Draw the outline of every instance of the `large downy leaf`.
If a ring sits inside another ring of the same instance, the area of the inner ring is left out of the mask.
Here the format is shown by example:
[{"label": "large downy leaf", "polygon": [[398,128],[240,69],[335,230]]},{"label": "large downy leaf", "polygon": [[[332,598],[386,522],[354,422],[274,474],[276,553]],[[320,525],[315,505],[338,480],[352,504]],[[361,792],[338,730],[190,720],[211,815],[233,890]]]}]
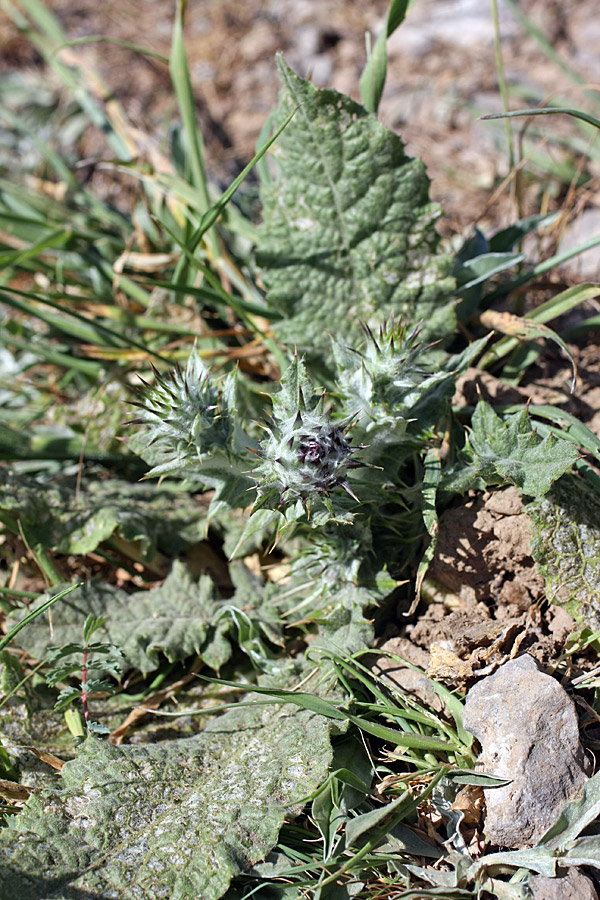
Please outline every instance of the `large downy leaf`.
[{"label": "large downy leaf", "polygon": [[[84,622],[89,614],[105,617],[106,621],[98,633],[100,638],[121,648],[127,666],[139,669],[144,674],[159,667],[161,654],[172,662],[200,653],[207,664],[214,668],[220,667],[231,655],[231,647],[226,637],[231,625],[231,619],[216,620],[226,602],[218,598],[212,580],[206,575],[195,582],[182,563],[175,562],[172,570],[162,587],[130,594],[106,584],[89,584],[53,606],[51,630],[46,615],[39,616],[21,633],[24,646],[33,657],[42,659],[47,655],[49,645],[59,646],[80,641]],[[42,597],[36,604],[44,602]]]},{"label": "large downy leaf", "polygon": [[140,549],[150,558],[157,546],[164,552],[176,553],[204,537],[207,510],[193,499],[180,493],[175,504],[172,491],[116,480],[83,482],[79,491],[67,481],[56,481],[52,484],[44,483],[2,467],[0,471],[0,518],[12,531],[18,531],[17,521],[30,542],[63,553],[87,554],[117,531],[125,541],[139,541]]},{"label": "large downy leaf", "polygon": [[115,747],[89,737],[76,760],[62,768],[63,788],[31,799],[12,827],[0,833],[0,900],[122,900],[166,898],[173,900],[216,900],[226,892],[232,877],[265,857],[276,842],[286,814],[298,812],[298,804],[326,778],[331,753],[327,722],[310,712],[274,707],[233,710],[197,737],[154,745]]},{"label": "large downy leaf", "polygon": [[589,484],[573,476],[563,476],[545,497],[527,506],[526,511],[532,521],[532,554],[546,577],[548,600],[552,603],[565,606],[571,614],[595,631],[600,630],[600,497]]},{"label": "large downy leaf", "polygon": [[451,258],[440,254],[434,223],[441,211],[428,198],[429,180],[421,161],[407,158],[402,141],[353,100],[332,90],[319,90],[294,74],[279,56],[278,65],[283,87],[273,123],[275,128],[297,107],[296,115],[272,149],[277,168],[275,178],[261,185],[264,221],[260,233],[258,257],[268,289],[268,303],[287,318],[275,326],[278,337],[313,353],[329,349],[329,332],[350,344],[361,339],[360,321],[376,326],[392,313],[413,322],[423,319],[423,337],[440,337],[453,331],[454,317],[450,294],[454,287]]}]

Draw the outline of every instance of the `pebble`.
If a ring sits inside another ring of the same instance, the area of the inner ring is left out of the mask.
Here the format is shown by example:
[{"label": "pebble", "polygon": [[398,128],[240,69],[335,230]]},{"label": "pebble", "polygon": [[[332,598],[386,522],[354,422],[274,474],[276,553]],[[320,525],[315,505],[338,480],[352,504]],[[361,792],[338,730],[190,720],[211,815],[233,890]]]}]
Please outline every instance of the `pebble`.
[{"label": "pebble", "polygon": [[598,900],[598,896],[592,880],[578,869],[574,867],[569,869],[566,875],[554,878],[536,875],[530,879],[529,884],[534,900]]},{"label": "pebble", "polygon": [[541,672],[532,656],[524,655],[504,664],[492,675],[478,682],[467,694],[463,719],[465,728],[477,738],[482,748],[477,767],[487,773],[512,779],[508,786],[485,790],[486,808],[485,835],[492,843],[504,848],[519,849],[533,846],[555,821],[566,803],[578,795],[587,780],[583,750],[579,738],[578,722],[574,704],[557,680]]}]

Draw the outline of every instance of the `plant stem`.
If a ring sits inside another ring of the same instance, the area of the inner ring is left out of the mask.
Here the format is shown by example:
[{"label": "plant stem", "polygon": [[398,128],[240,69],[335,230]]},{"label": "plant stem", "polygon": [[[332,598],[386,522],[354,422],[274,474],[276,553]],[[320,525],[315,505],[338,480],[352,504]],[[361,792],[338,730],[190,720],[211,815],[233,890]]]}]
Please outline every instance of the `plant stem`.
[{"label": "plant stem", "polygon": [[[506,114],[509,110],[508,93],[504,73],[501,45],[500,29],[497,0],[491,0],[494,31],[494,45],[499,87],[502,103],[503,110]],[[506,120],[505,127],[508,149],[509,159],[509,167],[511,172],[515,165],[512,132],[509,120]]]},{"label": "plant stem", "polygon": [[87,672],[88,650],[86,645],[83,655],[81,691],[81,700],[83,708],[85,722],[87,727],[90,718],[89,713],[87,687]]}]

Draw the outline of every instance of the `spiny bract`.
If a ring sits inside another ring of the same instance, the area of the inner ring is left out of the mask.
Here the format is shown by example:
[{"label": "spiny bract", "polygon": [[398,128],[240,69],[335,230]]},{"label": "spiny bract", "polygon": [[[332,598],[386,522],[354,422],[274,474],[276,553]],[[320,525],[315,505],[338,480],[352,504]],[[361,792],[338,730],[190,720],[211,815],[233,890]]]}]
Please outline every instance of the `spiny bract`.
[{"label": "spiny bract", "polygon": [[376,337],[367,325],[362,325],[366,338],[366,343],[361,353],[334,341],[334,353],[339,373],[343,378],[348,407],[355,405],[360,424],[369,431],[369,422],[376,423],[400,419],[399,410],[411,406],[411,396],[428,374],[418,362],[425,349],[418,340],[419,326],[409,330],[405,324],[392,320],[383,323]]},{"label": "spiny bract", "polygon": [[178,366],[163,376],[153,367],[155,382],[152,386],[143,380],[144,387],[139,393],[143,402],[130,401],[140,412],[137,418],[127,423],[146,426],[147,446],[158,444],[164,446],[165,452],[179,458],[188,457],[192,454],[200,459],[203,454],[229,446],[233,433],[233,423],[231,403],[233,390],[229,380],[222,391],[215,386],[207,369],[195,348],[189,357],[185,372]]},{"label": "spiny bract", "polygon": [[261,461],[254,471],[257,481],[257,498],[254,509],[265,507],[286,509],[299,502],[302,508],[310,512],[315,503],[331,517],[349,521],[347,506],[329,496],[336,487],[342,487],[352,498],[357,499],[347,480],[349,470],[362,465],[352,457],[357,448],[352,447],[346,433],[354,418],[350,416],[340,421],[334,421],[324,407],[324,395],[316,395],[302,363],[296,358],[282,378],[280,392],[274,395],[272,417],[266,428],[268,436],[261,444],[259,454]]}]

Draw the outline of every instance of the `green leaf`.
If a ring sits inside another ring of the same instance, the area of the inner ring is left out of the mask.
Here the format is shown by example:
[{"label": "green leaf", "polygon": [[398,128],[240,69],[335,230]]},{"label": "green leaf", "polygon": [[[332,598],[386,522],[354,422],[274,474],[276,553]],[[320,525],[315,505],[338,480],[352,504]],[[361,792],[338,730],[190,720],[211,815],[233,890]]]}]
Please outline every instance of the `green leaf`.
[{"label": "green leaf", "polygon": [[458,769],[456,770],[450,770],[447,775],[447,779],[457,784],[468,785],[485,787],[487,789],[506,786],[511,780],[471,770]]},{"label": "green leaf", "polygon": [[90,615],[85,622],[83,632],[83,638],[85,642],[88,642],[94,633],[104,624],[105,618],[103,617],[97,617]]},{"label": "green leaf", "polygon": [[116,480],[83,482],[78,492],[69,482],[56,480],[50,485],[17,473],[8,467],[0,469],[0,519],[11,531],[18,531],[17,520],[34,544],[63,553],[85,554],[93,551],[117,531],[125,541],[138,541],[143,555],[150,558],[158,546],[165,552],[177,553],[187,545],[205,537],[206,509],[190,498],[180,494],[174,504],[172,488],[163,489]]},{"label": "green leaf", "polygon": [[[529,405],[529,411],[532,416],[541,418],[548,421],[556,433],[560,433],[563,437],[593,454],[600,461],[600,439],[585,425],[577,418],[562,408],[548,405]],[[535,423],[539,433],[550,427],[543,423]],[[518,411],[521,405],[505,408],[504,412],[509,413]]]},{"label": "green leaf", "polygon": [[421,495],[423,521],[429,537],[429,542],[419,563],[416,580],[414,608],[420,601],[420,595],[424,578],[435,553],[439,529],[439,522],[437,513],[436,502],[441,476],[441,466],[440,451],[436,448],[430,448],[425,456],[424,465],[423,485]]},{"label": "green leaf", "polygon": [[579,455],[577,449],[572,443],[551,434],[541,439],[533,427],[526,408],[502,420],[485,401],[479,401],[472,418],[472,430],[469,436],[469,443],[473,456],[476,473],[489,484],[513,483],[525,494],[532,497],[542,496],[548,492],[555,481],[572,467]]},{"label": "green leaf", "polygon": [[369,793],[374,772],[373,765],[362,745],[354,734],[335,743],[332,765],[333,770],[323,788],[314,799],[311,810],[311,814],[324,840],[325,858],[330,857],[341,825],[347,820],[349,811],[361,804]]},{"label": "green leaf", "polygon": [[[526,319],[488,310],[482,316],[483,324],[494,329],[497,323],[506,335],[494,345],[481,361],[480,366],[484,368],[498,361],[517,348],[520,340],[530,341],[539,338],[547,338],[556,342],[570,360],[575,370],[575,364],[568,347],[559,335],[549,329],[544,329],[545,323],[565,314],[577,306],[595,298],[600,292],[596,284],[577,284],[558,294],[539,306]],[[504,330],[502,326],[503,319],[507,326]]]},{"label": "green leaf", "polygon": [[277,170],[274,180],[261,186],[264,222],[259,231],[259,260],[268,289],[268,304],[288,318],[274,326],[278,337],[314,353],[329,352],[328,333],[335,329],[336,337],[354,344],[361,338],[360,321],[374,326],[393,313],[414,323],[423,319],[423,337],[442,336],[453,330],[451,258],[438,252],[438,236],[433,225],[440,211],[428,198],[429,181],[422,163],[406,156],[401,140],[350,98],[331,90],[319,90],[296,76],[279,56],[278,65],[283,85],[273,127],[277,127],[296,106],[299,110],[272,150]]},{"label": "green leaf", "polygon": [[417,0],[392,0],[388,12],[386,23],[379,35],[360,78],[359,84],[361,99],[366,109],[372,113],[376,113],[384,89],[387,71],[387,40],[401,24],[410,8]]},{"label": "green leaf", "polygon": [[[349,718],[348,713],[337,708],[335,704],[315,694],[285,690],[272,687],[252,686],[253,693],[265,695],[271,697],[275,703],[289,703],[324,717],[338,719],[344,721]],[[204,676],[197,676],[204,680],[237,689],[246,690],[247,686],[236,682],[223,679],[215,679]]]},{"label": "green leaf", "polygon": [[600,814],[600,774],[597,773],[586,782],[581,796],[567,804],[562,811],[554,825],[542,836],[539,843],[553,848],[566,848],[569,842],[577,838],[586,827],[597,819]]},{"label": "green leaf", "polygon": [[[210,206],[204,161],[204,145],[202,132],[198,124],[193,93],[183,39],[183,29],[186,0],[178,0],[173,27],[169,66],[170,76],[178,103],[187,142],[188,157],[187,161],[190,168],[190,180],[197,191],[203,208],[206,212]],[[211,247],[216,248],[216,235],[212,234]]]},{"label": "green leaf", "polygon": [[526,848],[518,850],[499,852],[484,855],[479,859],[473,862],[467,871],[465,877],[467,883],[481,879],[482,873],[489,869],[493,870],[499,866],[517,869],[523,868],[544,876],[552,878],[556,876],[557,859],[548,848],[539,845],[530,849]]},{"label": "green leaf", "polygon": [[586,482],[573,476],[564,476],[546,496],[527,506],[525,510],[532,522],[532,537],[531,552],[546,578],[547,599],[552,603],[565,606],[571,614],[595,631],[600,629],[600,497],[597,491]]},{"label": "green leaf", "polygon": [[[121,649],[127,667],[134,667],[146,674],[159,666],[161,655],[174,662],[199,653],[205,656],[208,665],[221,666],[230,656],[231,648],[227,641],[224,645],[220,636],[230,629],[229,621],[215,628],[213,622],[223,604],[216,596],[213,583],[208,576],[201,576],[197,583],[193,580],[182,563],[176,561],[170,574],[162,586],[148,591],[140,591],[130,594],[108,585],[92,584],[82,587],[76,596],[65,599],[53,612],[51,637],[47,621],[41,616],[29,625],[23,637],[23,644],[31,655],[40,659],[45,657],[49,644],[60,645],[77,642],[88,615],[101,616],[106,620],[98,632],[102,638]],[[33,612],[42,603],[41,599],[33,605]],[[215,659],[217,646],[220,650]]]},{"label": "green leaf", "polygon": [[227,891],[232,877],[265,857],[276,842],[285,815],[298,812],[298,800],[313,792],[326,776],[331,752],[326,722],[308,713],[274,708],[269,712],[243,709],[226,715],[199,737],[153,745],[116,747],[89,737],[76,760],[63,766],[63,788],[30,800],[11,828],[0,835],[0,900],[41,900],[47,898],[111,897],[115,900],[129,900],[133,897],[167,897],[177,900],[217,900]]},{"label": "green leaf", "polygon": [[525,868],[548,877],[556,877],[556,865],[590,865],[600,868],[600,849],[597,836],[578,838],[581,832],[597,819],[600,809],[600,774],[595,774],[585,785],[581,796],[566,805],[555,823],[542,837],[537,845],[533,848],[489,854],[472,863],[466,874],[468,880],[481,879],[481,872],[498,866],[509,867],[516,869]]},{"label": "green leaf", "polygon": [[581,110],[570,108],[550,108],[540,108],[521,110],[483,116],[483,120],[529,116],[556,115],[567,115],[579,119],[600,129],[600,120],[589,114]]},{"label": "green leaf", "polygon": [[31,627],[32,623],[37,620],[41,615],[58,601],[77,589],[84,587],[83,583],[78,583],[60,591],[56,594],[49,598],[42,597],[28,609],[26,614],[22,617],[20,621],[13,625],[3,637],[0,641],[0,651],[3,651],[6,646],[16,637],[16,635],[26,627]]},{"label": "green leaf", "polygon": [[[253,691],[259,694],[264,694],[273,698],[275,702],[289,703],[323,716],[328,718],[350,722],[366,732],[398,746],[423,750],[446,751],[456,749],[456,745],[437,738],[419,734],[399,731],[369,720],[363,717],[353,715],[330,701],[316,695],[305,692],[298,692],[274,688],[254,686]],[[206,680],[235,688],[244,687],[235,682],[219,679],[206,678]]]},{"label": "green leaf", "polygon": [[395,819],[403,807],[412,808],[413,804],[413,797],[408,791],[398,797],[390,803],[362,814],[352,819],[347,823],[345,831],[346,845],[346,849],[352,846],[357,842],[358,838],[377,826],[386,818],[395,813]]},{"label": "green leaf", "polygon": [[489,240],[489,250],[495,252],[507,252],[513,249],[514,245],[520,241],[535,229],[549,226],[557,220],[560,214],[553,211],[552,213],[533,215],[523,218],[511,225],[495,233]]},{"label": "green leaf", "polygon": [[455,272],[459,288],[461,293],[486,281],[498,273],[516,265],[524,259],[524,255],[517,253],[496,253],[482,254],[466,261]]},{"label": "green leaf", "polygon": [[568,860],[568,864],[580,866],[588,865],[600,869],[600,839],[596,836],[587,836],[574,841],[567,851],[561,856],[561,860]]}]

